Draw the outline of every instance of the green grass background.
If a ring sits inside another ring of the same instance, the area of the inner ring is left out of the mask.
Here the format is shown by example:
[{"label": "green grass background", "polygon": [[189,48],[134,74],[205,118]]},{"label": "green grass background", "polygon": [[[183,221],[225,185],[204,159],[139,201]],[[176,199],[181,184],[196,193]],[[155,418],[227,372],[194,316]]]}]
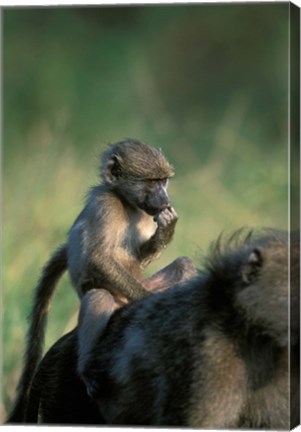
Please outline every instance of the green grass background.
[{"label": "green grass background", "polygon": [[[211,241],[223,231],[229,231],[244,226],[269,226],[286,229],[288,222],[287,116],[288,88],[288,4],[256,4],[81,8],[8,8],[3,11],[3,190],[2,365],[3,416],[11,405],[21,365],[27,321],[33,291],[42,267],[55,247],[65,239],[68,230],[82,207],[88,187],[98,181],[98,156],[108,144],[126,137],[136,137],[162,149],[176,168],[176,176],[170,183],[170,195],[179,215],[175,238],[158,261],[149,266],[149,274],[162,267],[179,255],[188,255],[197,263]],[[50,315],[46,343],[47,347],[76,323],[78,302],[66,275],[59,286]]]}]

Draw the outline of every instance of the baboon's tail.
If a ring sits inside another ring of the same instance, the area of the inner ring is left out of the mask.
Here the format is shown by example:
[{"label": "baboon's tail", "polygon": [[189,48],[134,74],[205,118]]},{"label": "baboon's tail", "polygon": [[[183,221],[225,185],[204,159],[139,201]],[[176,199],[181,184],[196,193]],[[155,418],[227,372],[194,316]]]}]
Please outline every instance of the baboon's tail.
[{"label": "baboon's tail", "polygon": [[67,267],[67,245],[63,244],[55,251],[43,269],[41,277],[35,290],[32,311],[30,317],[30,326],[27,335],[27,343],[24,358],[24,364],[21,377],[17,389],[17,397],[13,408],[8,418],[7,423],[22,423],[24,421],[31,385],[37,368],[42,356],[44,344],[45,333],[47,322],[47,317],[52,297],[58,282]]}]

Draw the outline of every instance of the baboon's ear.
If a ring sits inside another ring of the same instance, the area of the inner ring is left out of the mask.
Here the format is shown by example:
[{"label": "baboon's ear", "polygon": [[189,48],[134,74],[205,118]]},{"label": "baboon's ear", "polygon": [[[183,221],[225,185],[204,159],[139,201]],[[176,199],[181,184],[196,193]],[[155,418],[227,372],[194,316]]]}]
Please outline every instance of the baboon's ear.
[{"label": "baboon's ear", "polygon": [[242,271],[242,279],[244,283],[250,284],[254,282],[257,278],[259,274],[263,262],[263,258],[261,250],[258,248],[256,248],[252,250],[243,266]]},{"label": "baboon's ear", "polygon": [[113,154],[109,159],[106,166],[104,176],[106,181],[110,184],[114,184],[121,174],[121,158],[119,155]]}]

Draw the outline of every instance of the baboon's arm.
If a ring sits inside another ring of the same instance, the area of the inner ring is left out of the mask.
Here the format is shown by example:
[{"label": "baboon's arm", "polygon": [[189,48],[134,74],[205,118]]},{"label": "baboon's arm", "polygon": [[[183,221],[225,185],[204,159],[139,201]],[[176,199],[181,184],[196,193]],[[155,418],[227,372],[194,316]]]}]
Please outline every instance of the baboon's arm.
[{"label": "baboon's arm", "polygon": [[177,222],[178,218],[176,211],[173,207],[169,207],[160,212],[157,218],[158,227],[155,233],[147,242],[143,244],[140,250],[140,257],[143,267],[147,266],[149,263],[159,256],[162,251],[172,239],[174,232],[175,226]]},{"label": "baboon's arm", "polygon": [[143,286],[141,282],[134,277],[124,266],[111,257],[103,257],[101,263],[90,263],[88,272],[90,281],[89,282],[89,289],[94,288],[99,288],[106,289],[114,295],[122,299],[134,300],[138,300],[150,294]]}]

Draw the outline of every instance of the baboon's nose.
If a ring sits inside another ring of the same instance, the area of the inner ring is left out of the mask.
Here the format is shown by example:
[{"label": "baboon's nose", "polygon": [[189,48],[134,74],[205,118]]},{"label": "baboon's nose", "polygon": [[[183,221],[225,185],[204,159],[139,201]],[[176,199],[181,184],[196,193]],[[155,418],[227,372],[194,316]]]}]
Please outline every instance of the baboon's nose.
[{"label": "baboon's nose", "polygon": [[166,209],[166,208],[170,207],[170,203],[168,202],[166,202],[162,204],[161,209],[162,210]]}]

